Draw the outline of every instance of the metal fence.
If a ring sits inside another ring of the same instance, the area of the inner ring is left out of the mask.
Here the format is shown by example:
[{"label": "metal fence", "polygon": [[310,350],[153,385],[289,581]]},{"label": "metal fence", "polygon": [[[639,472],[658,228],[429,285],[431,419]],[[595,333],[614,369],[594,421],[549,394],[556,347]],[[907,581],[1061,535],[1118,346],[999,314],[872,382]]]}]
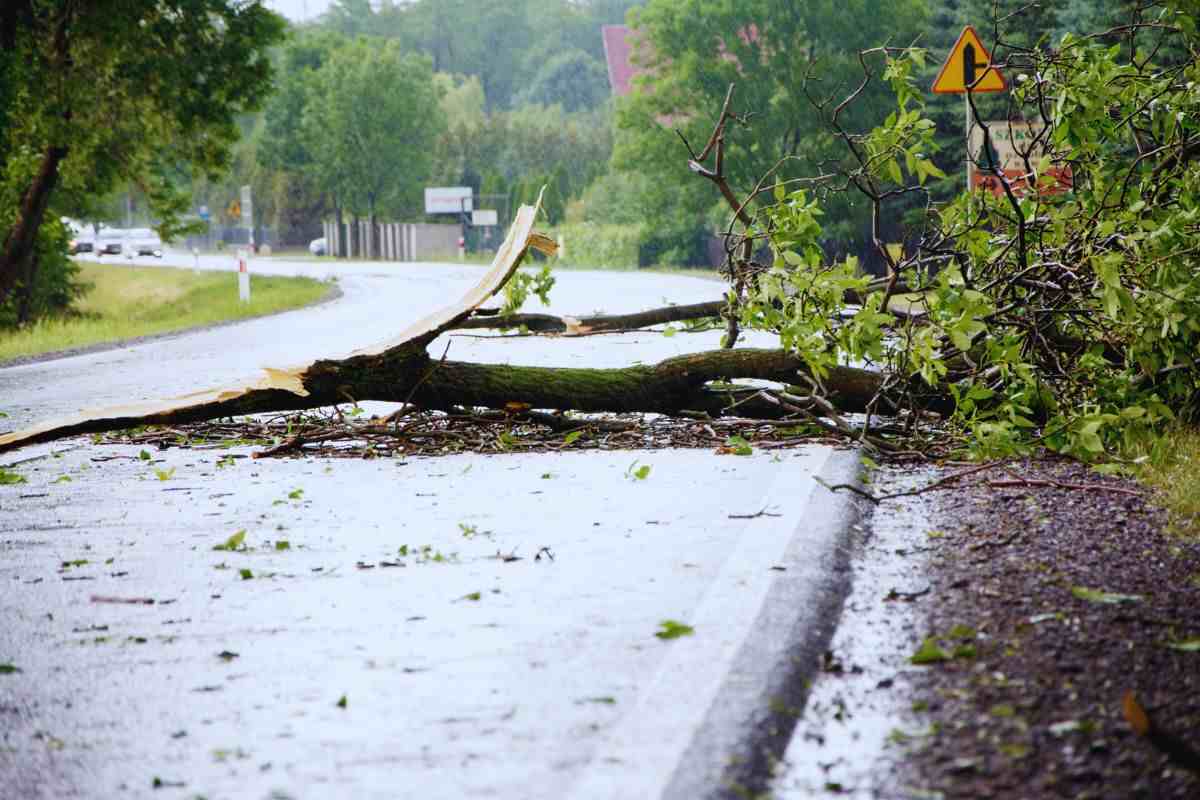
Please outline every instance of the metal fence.
[{"label": "metal fence", "polygon": [[455,224],[403,223],[373,223],[361,221],[337,223],[329,220],[324,223],[327,252],[336,257],[411,262],[456,252],[463,234],[462,226]]}]

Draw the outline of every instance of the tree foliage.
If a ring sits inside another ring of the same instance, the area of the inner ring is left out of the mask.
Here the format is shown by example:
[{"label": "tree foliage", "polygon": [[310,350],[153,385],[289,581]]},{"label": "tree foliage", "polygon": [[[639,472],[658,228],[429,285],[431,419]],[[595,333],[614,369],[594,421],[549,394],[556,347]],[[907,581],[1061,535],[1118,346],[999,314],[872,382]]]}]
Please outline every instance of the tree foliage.
[{"label": "tree foliage", "polygon": [[[370,35],[397,40],[406,51],[419,51],[431,57],[435,71],[479,78],[488,111],[511,109],[528,101],[548,105],[560,102],[570,110],[593,107],[607,92],[598,92],[596,66],[604,60],[599,25],[620,22],[637,0],[417,0],[413,2],[372,4],[364,0],[338,0],[322,19],[323,26],[350,35]],[[537,96],[529,96],[527,87],[541,83]],[[569,97],[551,97],[545,93],[567,91]],[[546,64],[555,61],[559,63],[547,72]]]},{"label": "tree foliage", "polygon": [[[1200,115],[1198,39],[1190,3],[1143,1],[1126,18],[1117,42],[1066,34],[1054,50],[1008,45],[1002,65],[1015,86],[1007,114],[1042,128],[1036,143],[1025,150],[1024,171],[1042,191],[980,193],[929,206],[914,248],[893,264],[895,280],[872,292],[851,260],[830,263],[820,249],[823,216],[812,191],[780,185],[757,221],[756,233],[771,242],[775,261],[747,279],[752,288],[741,310],[742,323],[779,332],[782,342],[820,374],[838,364],[865,362],[877,365],[892,387],[934,386],[953,400],[953,422],[981,455],[1014,454],[1038,444],[1083,458],[1131,455],[1151,445],[1172,420],[1200,412],[1200,272],[1195,267],[1200,211]],[[903,197],[926,196],[936,126],[925,114],[924,87],[916,85],[921,50],[876,50],[865,63],[895,91],[896,109],[867,134],[834,126],[852,159],[828,184],[851,187],[882,216]],[[1064,192],[1046,171],[1053,164],[1070,164],[1074,186]],[[905,416],[921,403],[881,401],[877,412]],[[891,302],[899,285],[911,304],[900,311]],[[857,293],[861,306],[847,306],[847,289]],[[999,174],[987,159],[977,168]]]},{"label": "tree foliage", "polygon": [[421,190],[430,171],[435,144],[446,127],[429,60],[416,54],[403,55],[396,42],[375,42],[361,38],[336,48],[311,76],[302,114],[303,145],[315,170],[337,196],[342,207],[373,219],[381,210],[391,214],[410,213],[421,206]]},{"label": "tree foliage", "polygon": [[11,0],[1,16],[7,108],[21,109],[1,121],[0,207],[6,212],[3,218],[3,254],[0,258],[0,304],[8,301],[15,289],[29,293],[36,278],[36,249],[51,244],[37,236],[55,189],[80,196],[103,195],[119,181],[133,181],[153,208],[165,235],[176,229],[190,201],[177,190],[179,171],[214,175],[226,166],[231,145],[238,137],[235,115],[258,107],[268,93],[273,69],[265,51],[283,35],[283,20],[259,3],[224,0],[97,0],[86,3],[49,0]]},{"label": "tree foliage", "polygon": [[[861,79],[858,51],[887,40],[907,44],[923,30],[927,4],[921,0],[900,0],[796,3],[765,0],[717,4],[700,0],[653,0],[633,13],[632,21],[640,41],[637,52],[648,74],[639,81],[638,90],[618,107],[618,136],[614,161],[616,168],[649,176],[652,195],[646,205],[659,209],[651,227],[668,235],[686,252],[699,231],[718,232],[728,218],[727,209],[714,210],[713,194],[680,170],[678,128],[691,142],[702,142],[712,127],[711,110],[719,109],[728,84],[737,82],[739,107],[753,113],[753,124],[726,145],[730,183],[746,190],[783,158],[782,177],[817,174],[844,157],[814,106],[846,95]],[[844,198],[830,198],[827,240],[838,242],[844,252],[862,238],[863,205]],[[840,115],[850,128],[864,129],[882,116],[888,96],[872,83]]]}]

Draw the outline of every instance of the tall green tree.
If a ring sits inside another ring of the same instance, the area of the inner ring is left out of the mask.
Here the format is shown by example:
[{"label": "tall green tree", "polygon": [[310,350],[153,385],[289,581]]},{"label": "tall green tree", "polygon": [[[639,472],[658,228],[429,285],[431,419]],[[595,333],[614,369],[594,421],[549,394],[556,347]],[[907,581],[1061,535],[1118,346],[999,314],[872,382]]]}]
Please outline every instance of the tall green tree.
[{"label": "tall green tree", "polygon": [[[557,70],[560,79],[582,65],[584,81],[596,86],[596,66],[603,63],[604,54],[599,28],[603,24],[620,22],[637,0],[422,0],[370,4],[363,0],[341,0],[321,22],[334,30],[398,39],[406,50],[417,50],[431,57],[435,71],[478,77],[485,91],[486,109],[492,111],[513,108],[529,100],[542,103],[567,102],[561,98],[522,97],[522,93],[543,74],[546,65],[567,53],[582,53],[594,61],[580,61],[577,56],[569,64],[561,63],[540,78],[545,82]],[[603,98],[589,90],[582,94],[598,103]]]},{"label": "tall green tree", "polygon": [[581,50],[567,50],[551,57],[539,66],[526,88],[520,91],[515,99],[515,104],[561,105],[567,111],[587,110],[600,105],[608,96],[610,92],[606,70],[601,62]]},{"label": "tall green tree", "polygon": [[378,42],[362,38],[333,51],[323,65],[313,74],[304,109],[302,123],[305,145],[318,171],[348,210],[374,220],[380,212],[398,215],[419,209],[422,189],[430,174],[436,143],[445,130],[445,120],[429,59],[416,54],[402,54],[397,41]]},{"label": "tall green tree", "polygon": [[[924,30],[927,13],[925,0],[812,0],[801,4],[787,0],[744,0],[735,3],[704,0],[653,0],[630,15],[641,42],[640,59],[648,70],[634,94],[619,105],[615,168],[647,175],[653,196],[645,205],[658,210],[651,227],[670,238],[677,257],[698,258],[697,233],[719,227],[729,212],[713,210],[722,202],[712,186],[697,180],[687,169],[688,155],[672,129],[679,129],[698,151],[705,145],[729,83],[737,84],[733,111],[755,115],[752,128],[730,130],[724,167],[734,188],[747,192],[764,173],[786,158],[778,174],[785,179],[820,173],[826,161],[845,157],[845,149],[830,131],[829,122],[838,103],[857,88],[863,76],[858,52],[887,43],[906,47]],[[888,101],[885,92],[872,83],[836,120],[848,134],[859,134],[877,121]],[[836,204],[828,209],[830,238],[845,248],[863,236],[863,207]],[[872,60],[872,69],[881,69],[881,59]]]},{"label": "tall green tree", "polygon": [[101,194],[123,179],[136,182],[169,234],[190,202],[175,183],[180,164],[195,172],[218,173],[227,163],[229,147],[238,135],[235,115],[258,107],[270,91],[272,67],[265,51],[283,37],[284,21],[256,0],[8,0],[0,17],[0,42],[4,42],[7,99],[20,113],[0,122],[0,151],[10,154],[0,165],[0,306],[22,285],[27,291],[36,278],[38,234],[56,188],[83,194]]},{"label": "tall green tree", "polygon": [[264,108],[261,129],[258,133],[257,157],[265,171],[266,190],[274,212],[270,220],[282,242],[301,242],[314,223],[336,208],[336,197],[322,177],[311,153],[303,129],[303,116],[315,75],[336,48],[345,43],[345,36],[320,29],[302,29],[295,32],[279,53],[277,89]]}]

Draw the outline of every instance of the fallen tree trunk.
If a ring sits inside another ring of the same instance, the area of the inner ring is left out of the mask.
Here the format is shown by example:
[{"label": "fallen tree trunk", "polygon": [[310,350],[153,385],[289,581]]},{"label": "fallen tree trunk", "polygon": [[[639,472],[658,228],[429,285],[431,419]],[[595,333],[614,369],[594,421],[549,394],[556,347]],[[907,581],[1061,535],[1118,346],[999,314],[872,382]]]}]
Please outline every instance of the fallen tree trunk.
[{"label": "fallen tree trunk", "polygon": [[[0,436],[0,452],[74,435],[119,430],[137,426],[193,423],[240,415],[297,410],[361,401],[409,403],[434,410],[467,406],[503,408],[516,404],[526,408],[603,412],[699,413],[717,416],[731,413],[745,417],[778,418],[796,407],[762,398],[757,388],[728,384],[735,379],[761,379],[786,384],[803,382],[809,371],[803,360],[785,350],[726,349],[673,357],[655,364],[612,369],[556,368],[434,360],[426,348],[439,335],[462,324],[476,307],[498,292],[514,272],[530,246],[553,252],[554,242],[531,231],[537,207],[524,206],[489,271],[460,301],[413,324],[395,339],[343,359],[320,360],[299,369],[266,369],[266,376],[255,385],[205,391],[167,401],[111,408],[48,423],[26,431]],[[841,411],[862,412],[879,399],[884,376],[870,370],[840,367],[823,378],[823,402]]]},{"label": "fallen tree trunk", "polygon": [[[747,349],[709,351],[674,357],[655,364],[603,369],[542,367],[433,360],[426,352],[395,350],[334,361],[319,361],[310,366],[291,390],[269,383],[238,393],[203,394],[164,403],[120,408],[55,423],[0,438],[0,452],[75,435],[113,431],[145,425],[175,425],[257,413],[299,410],[359,401],[408,402],[431,410],[470,406],[502,409],[513,404],[531,408],[591,412],[731,415],[775,420],[787,410],[756,396],[759,389],[723,384],[713,388],[710,382],[749,378],[791,383],[808,373],[803,360],[783,350]],[[842,367],[834,369],[823,381],[829,392],[825,398],[843,412],[865,412],[879,392],[883,376],[870,370]]]}]

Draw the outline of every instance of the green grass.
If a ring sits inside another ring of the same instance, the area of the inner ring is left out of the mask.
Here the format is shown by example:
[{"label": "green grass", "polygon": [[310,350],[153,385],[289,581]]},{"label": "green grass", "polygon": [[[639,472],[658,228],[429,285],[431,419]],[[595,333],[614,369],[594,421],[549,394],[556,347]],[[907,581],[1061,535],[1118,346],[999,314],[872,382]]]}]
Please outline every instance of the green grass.
[{"label": "green grass", "polygon": [[0,362],[22,357],[157,334],[296,308],[318,301],[332,289],[328,284],[306,278],[252,276],[252,301],[243,305],[238,299],[237,273],[196,272],[190,269],[141,268],[81,262],[81,279],[94,286],[77,305],[78,316],[44,320],[14,332],[0,332]]},{"label": "green grass", "polygon": [[1156,499],[1168,509],[1171,515],[1173,530],[1181,535],[1193,538],[1200,538],[1200,429],[1182,427],[1167,434],[1160,451],[1141,468],[1139,479],[1155,491]]}]

